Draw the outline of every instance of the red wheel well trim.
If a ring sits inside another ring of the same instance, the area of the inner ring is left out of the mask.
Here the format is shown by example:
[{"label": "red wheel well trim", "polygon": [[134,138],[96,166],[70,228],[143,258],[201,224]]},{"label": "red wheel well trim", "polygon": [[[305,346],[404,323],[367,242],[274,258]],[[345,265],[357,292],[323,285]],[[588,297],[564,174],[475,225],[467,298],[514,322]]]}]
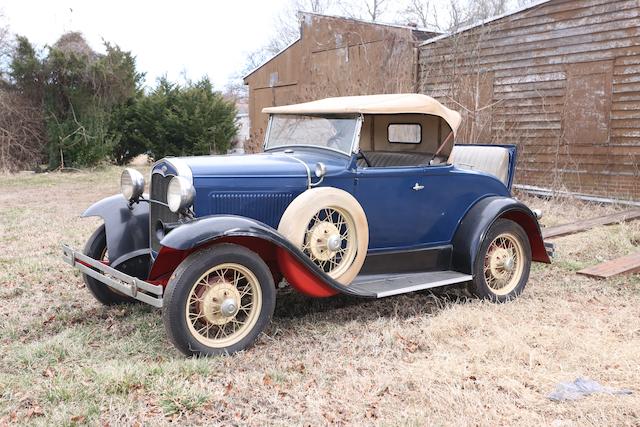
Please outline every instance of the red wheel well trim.
[{"label": "red wheel well trim", "polygon": [[314,297],[327,297],[339,293],[325,283],[286,250],[267,240],[257,237],[239,236],[237,237],[228,237],[217,239],[207,244],[187,250],[178,250],[167,247],[161,248],[149,274],[148,282],[166,286],[172,273],[185,258],[194,252],[219,243],[233,243],[246,247],[259,255],[270,268],[276,284],[284,277],[296,290],[306,295]]},{"label": "red wheel well trim", "polygon": [[532,255],[532,260],[534,261],[546,263],[551,263],[551,261],[545,247],[544,241],[541,234],[540,229],[536,221],[528,214],[522,211],[516,210],[512,210],[501,215],[500,218],[509,219],[519,224],[525,231],[529,239]]}]

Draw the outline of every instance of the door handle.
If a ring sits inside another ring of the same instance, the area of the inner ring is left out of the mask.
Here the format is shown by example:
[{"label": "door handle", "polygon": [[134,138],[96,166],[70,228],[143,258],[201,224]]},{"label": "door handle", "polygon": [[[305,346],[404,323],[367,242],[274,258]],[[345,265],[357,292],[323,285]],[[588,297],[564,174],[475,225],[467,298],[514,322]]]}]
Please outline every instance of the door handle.
[{"label": "door handle", "polygon": [[424,189],[424,186],[419,184],[420,183],[416,183],[413,187],[414,192],[415,191],[418,191]]}]

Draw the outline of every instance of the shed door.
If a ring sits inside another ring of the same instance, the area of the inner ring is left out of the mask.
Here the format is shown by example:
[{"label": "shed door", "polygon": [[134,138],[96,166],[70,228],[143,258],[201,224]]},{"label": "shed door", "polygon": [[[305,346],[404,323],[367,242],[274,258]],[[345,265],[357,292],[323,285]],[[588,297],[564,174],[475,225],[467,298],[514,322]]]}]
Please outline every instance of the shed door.
[{"label": "shed door", "polygon": [[564,139],[568,144],[607,144],[609,140],[613,63],[609,61],[580,64],[572,64],[567,67],[567,82],[565,102],[565,110],[563,123]]}]

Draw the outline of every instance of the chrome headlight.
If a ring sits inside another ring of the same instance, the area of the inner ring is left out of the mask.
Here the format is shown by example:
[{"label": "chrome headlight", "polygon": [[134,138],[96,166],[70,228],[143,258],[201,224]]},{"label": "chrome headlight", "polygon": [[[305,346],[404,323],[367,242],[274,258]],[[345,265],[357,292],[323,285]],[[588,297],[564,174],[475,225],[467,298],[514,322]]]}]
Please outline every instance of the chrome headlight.
[{"label": "chrome headlight", "polygon": [[121,191],[123,195],[128,201],[137,200],[143,193],[145,184],[143,175],[135,169],[127,168],[122,172],[120,183],[121,187]]},{"label": "chrome headlight", "polygon": [[195,190],[193,186],[186,178],[179,176],[175,176],[170,180],[167,192],[167,203],[171,211],[175,213],[191,205],[195,196]]}]

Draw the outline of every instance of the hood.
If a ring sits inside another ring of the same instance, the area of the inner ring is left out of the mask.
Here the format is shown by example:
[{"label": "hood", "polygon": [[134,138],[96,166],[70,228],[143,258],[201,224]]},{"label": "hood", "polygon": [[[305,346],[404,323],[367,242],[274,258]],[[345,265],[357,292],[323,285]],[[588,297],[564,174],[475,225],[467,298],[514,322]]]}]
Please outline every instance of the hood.
[{"label": "hood", "polygon": [[234,155],[218,155],[189,157],[167,158],[168,163],[179,163],[188,167],[194,179],[212,177],[307,177],[307,171],[305,163],[313,174],[316,163],[321,162],[325,164],[327,171],[327,175],[344,170],[349,166],[351,159],[343,155],[320,149],[297,149],[290,154],[280,150],[256,154]]}]

